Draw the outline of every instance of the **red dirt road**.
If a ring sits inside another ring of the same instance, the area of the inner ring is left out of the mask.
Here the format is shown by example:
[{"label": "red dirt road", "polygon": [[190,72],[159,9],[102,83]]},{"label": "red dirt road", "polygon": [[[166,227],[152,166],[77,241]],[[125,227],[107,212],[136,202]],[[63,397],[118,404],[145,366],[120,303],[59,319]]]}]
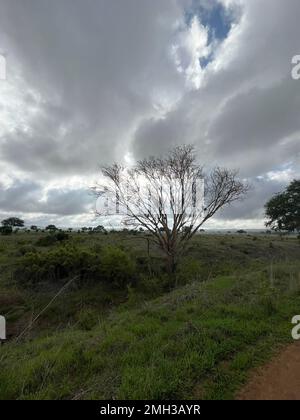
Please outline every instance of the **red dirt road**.
[{"label": "red dirt road", "polygon": [[300,400],[300,342],[295,342],[284,349],[267,364],[260,368],[255,370],[251,376],[249,381],[238,393],[236,397],[237,400]]}]

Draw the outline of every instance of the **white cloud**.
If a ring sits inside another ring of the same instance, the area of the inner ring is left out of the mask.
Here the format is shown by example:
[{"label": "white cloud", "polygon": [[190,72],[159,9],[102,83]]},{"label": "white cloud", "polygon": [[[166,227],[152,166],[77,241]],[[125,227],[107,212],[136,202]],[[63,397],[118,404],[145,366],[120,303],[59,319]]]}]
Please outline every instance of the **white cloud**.
[{"label": "white cloud", "polygon": [[189,27],[184,26],[179,32],[176,40],[172,47],[172,51],[178,72],[185,75],[188,85],[198,89],[201,85],[203,75],[203,71],[200,65],[200,58],[207,58],[211,52],[211,45],[208,45],[208,29],[201,24],[196,16],[194,16]]}]

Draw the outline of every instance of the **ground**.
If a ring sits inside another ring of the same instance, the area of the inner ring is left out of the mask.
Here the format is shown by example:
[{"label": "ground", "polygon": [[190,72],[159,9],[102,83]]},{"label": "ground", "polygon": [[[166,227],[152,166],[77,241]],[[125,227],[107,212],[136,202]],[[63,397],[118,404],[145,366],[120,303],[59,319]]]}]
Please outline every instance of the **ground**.
[{"label": "ground", "polygon": [[[283,398],[291,395],[288,386],[282,386],[289,370],[299,379],[295,366],[299,361],[291,335],[291,319],[300,312],[300,246],[296,237],[281,237],[274,235],[200,235],[195,238],[180,264],[175,278],[170,279],[164,271],[164,263],[157,249],[150,248],[151,259],[147,257],[147,243],[141,234],[135,235],[125,232],[105,234],[72,234],[64,244],[57,243],[47,246],[40,246],[39,240],[46,233],[20,233],[7,237],[1,237],[0,250],[0,313],[7,317],[9,340],[0,350],[0,399],[171,399],[175,398],[202,399],[262,398],[274,395]],[[135,262],[134,280],[121,289],[100,280],[73,285],[56,298],[35,323],[30,323],[51,301],[68,279],[27,285],[20,282],[15,273],[22,273],[24,256],[32,253],[47,256],[54,250],[78,248],[101,254],[108,245],[121,247]],[[266,365],[262,373],[257,368]]]},{"label": "ground", "polygon": [[297,342],[286,347],[267,364],[257,369],[251,374],[249,382],[237,393],[237,399],[242,400],[300,400],[300,343]]}]

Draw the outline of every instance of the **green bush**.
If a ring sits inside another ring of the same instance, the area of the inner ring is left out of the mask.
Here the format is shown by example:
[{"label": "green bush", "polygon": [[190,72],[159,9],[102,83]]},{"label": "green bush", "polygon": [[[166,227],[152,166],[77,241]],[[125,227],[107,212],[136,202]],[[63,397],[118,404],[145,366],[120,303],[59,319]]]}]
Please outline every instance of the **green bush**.
[{"label": "green bush", "polygon": [[67,279],[73,276],[78,276],[78,284],[88,281],[103,281],[117,287],[124,287],[135,279],[135,264],[126,252],[118,248],[112,247],[105,248],[101,255],[90,250],[80,247],[72,246],[69,244],[60,246],[47,252],[27,252],[20,260],[17,268],[15,271],[15,279],[20,283],[28,286],[44,282],[55,282]]},{"label": "green bush", "polygon": [[61,231],[59,232],[54,235],[57,241],[59,242],[64,241],[69,239],[69,234],[65,233],[67,232]]},{"label": "green bush", "polygon": [[169,290],[170,282],[169,276],[164,273],[159,276],[141,275],[140,276],[136,288],[137,293],[148,297],[148,298],[152,297],[153,298],[162,294],[165,290]]},{"label": "green bush", "polygon": [[135,281],[135,264],[130,257],[125,251],[115,247],[108,247],[103,250],[101,257],[101,271],[103,279],[108,282],[118,287],[122,288],[131,283]]},{"label": "green bush", "polygon": [[29,244],[27,245],[22,245],[19,249],[18,251],[21,256],[22,254],[22,256],[27,254],[28,253],[36,253],[37,251],[35,247]]},{"label": "green bush", "polygon": [[19,265],[15,272],[15,277],[18,282],[25,284],[36,284],[44,281],[47,282],[51,281],[53,282],[69,278],[69,277],[77,275],[79,276],[79,282],[82,281],[97,277],[97,273],[99,272],[100,262],[99,256],[87,250],[70,246],[61,246],[47,252],[29,253],[25,254],[20,260]]},{"label": "green bush", "polygon": [[8,226],[4,225],[6,226],[2,226],[1,225],[0,230],[1,235],[7,236],[12,234],[13,230],[11,226]]},{"label": "green bush", "polygon": [[42,246],[46,247],[54,245],[57,241],[55,235],[47,235],[47,236],[39,238],[36,242],[36,246]]},{"label": "green bush", "polygon": [[69,239],[69,234],[63,231],[60,231],[56,233],[53,232],[48,235],[44,237],[39,238],[37,242],[36,243],[37,246],[45,246],[45,247],[54,245],[55,243],[65,241]]}]

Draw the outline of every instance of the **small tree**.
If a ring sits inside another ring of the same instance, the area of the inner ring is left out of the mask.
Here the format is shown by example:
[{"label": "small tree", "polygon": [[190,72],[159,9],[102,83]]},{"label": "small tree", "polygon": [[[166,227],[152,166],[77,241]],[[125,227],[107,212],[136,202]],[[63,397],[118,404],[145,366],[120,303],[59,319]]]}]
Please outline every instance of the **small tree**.
[{"label": "small tree", "polygon": [[106,229],[103,227],[105,226],[99,225],[92,230],[96,233],[101,233],[105,234],[106,233]]},{"label": "small tree", "polygon": [[294,232],[300,232],[300,180],[293,180],[284,192],[277,194],[266,203],[265,208],[265,212],[267,219],[266,226],[276,231],[283,232],[281,231]]},{"label": "small tree", "polygon": [[14,227],[24,227],[24,220],[21,219],[16,217],[12,217],[2,220],[1,224],[4,226],[9,226],[13,228]]},{"label": "small tree", "polygon": [[56,226],[52,224],[49,225],[44,229],[49,231],[51,232],[55,232],[54,231],[58,230]]},{"label": "small tree", "polygon": [[[215,168],[209,175],[205,175],[202,167],[198,164],[193,146],[188,145],[174,148],[165,158],[158,158],[152,157],[137,162],[134,168],[127,170],[117,163],[102,169],[104,184],[97,184],[93,189],[100,198],[105,192],[116,199],[116,206],[119,211],[121,207],[126,214],[126,225],[131,224],[142,227],[151,234],[153,240],[166,256],[168,272],[173,274],[179,257],[190,240],[199,230],[205,222],[224,206],[237,200],[244,196],[247,191],[248,187],[236,178],[238,172],[220,168]],[[202,201],[202,192],[201,185],[205,187],[205,205]],[[98,210],[100,216],[104,215],[106,211]]]}]

